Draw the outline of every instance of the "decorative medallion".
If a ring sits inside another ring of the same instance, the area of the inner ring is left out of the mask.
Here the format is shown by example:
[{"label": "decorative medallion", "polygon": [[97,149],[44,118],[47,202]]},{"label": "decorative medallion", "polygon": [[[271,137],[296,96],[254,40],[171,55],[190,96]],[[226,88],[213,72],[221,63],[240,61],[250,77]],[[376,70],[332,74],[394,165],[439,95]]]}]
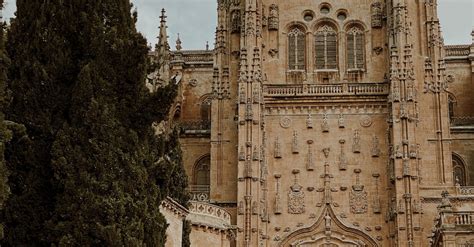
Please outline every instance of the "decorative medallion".
[{"label": "decorative medallion", "polygon": [[289,117],[284,117],[280,120],[280,124],[282,128],[289,128],[291,124],[292,121],[291,120]]},{"label": "decorative medallion", "polygon": [[370,127],[372,124],[372,120],[370,116],[369,115],[365,115],[361,118],[360,123],[360,125],[363,127]]},{"label": "decorative medallion", "polygon": [[196,79],[192,79],[189,81],[189,85],[193,87],[196,87],[197,85],[197,80]]}]

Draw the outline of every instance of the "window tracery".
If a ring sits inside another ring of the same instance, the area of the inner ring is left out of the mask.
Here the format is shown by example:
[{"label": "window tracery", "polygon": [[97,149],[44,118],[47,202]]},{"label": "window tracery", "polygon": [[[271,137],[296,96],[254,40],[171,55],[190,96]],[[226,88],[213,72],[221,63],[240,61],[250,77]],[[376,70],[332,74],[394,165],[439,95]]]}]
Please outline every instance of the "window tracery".
[{"label": "window tracery", "polygon": [[288,34],[288,52],[289,56],[288,60],[289,70],[305,70],[305,51],[306,53],[305,44],[305,33],[298,27],[294,27]]},{"label": "window tracery", "polygon": [[337,34],[336,30],[332,27],[328,25],[323,25],[316,31],[315,38],[315,63],[316,69],[337,69]]},{"label": "window tracery", "polygon": [[364,50],[365,42],[365,38],[364,33],[362,29],[356,26],[355,26],[348,30],[347,35],[347,56],[348,68],[349,70],[354,69],[364,69],[365,65],[365,48]]}]

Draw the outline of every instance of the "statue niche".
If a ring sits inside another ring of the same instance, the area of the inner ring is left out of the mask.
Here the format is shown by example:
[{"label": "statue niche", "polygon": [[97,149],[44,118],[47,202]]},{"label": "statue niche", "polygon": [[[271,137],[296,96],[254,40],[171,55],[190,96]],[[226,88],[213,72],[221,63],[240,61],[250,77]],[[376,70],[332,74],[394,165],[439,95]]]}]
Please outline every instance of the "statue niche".
[{"label": "statue niche", "polygon": [[268,30],[275,30],[275,31],[279,30],[279,8],[276,4],[272,4],[270,7],[269,15],[268,20]]}]

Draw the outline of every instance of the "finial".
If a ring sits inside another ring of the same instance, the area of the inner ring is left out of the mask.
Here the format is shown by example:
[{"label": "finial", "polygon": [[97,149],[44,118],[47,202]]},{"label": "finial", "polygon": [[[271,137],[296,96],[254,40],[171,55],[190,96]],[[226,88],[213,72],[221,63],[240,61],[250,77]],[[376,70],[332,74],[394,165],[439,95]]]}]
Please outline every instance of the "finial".
[{"label": "finial", "polygon": [[179,33],[176,35],[178,36],[176,42],[176,50],[179,51],[182,49],[182,45],[181,47],[182,42],[181,42]]},{"label": "finial", "polygon": [[209,43],[210,42],[206,41],[206,49],[208,52],[209,48]]},{"label": "finial", "polygon": [[165,14],[166,12],[164,8],[162,8],[160,19],[162,20],[160,21],[164,23],[165,22],[167,21],[165,20],[167,17]]}]

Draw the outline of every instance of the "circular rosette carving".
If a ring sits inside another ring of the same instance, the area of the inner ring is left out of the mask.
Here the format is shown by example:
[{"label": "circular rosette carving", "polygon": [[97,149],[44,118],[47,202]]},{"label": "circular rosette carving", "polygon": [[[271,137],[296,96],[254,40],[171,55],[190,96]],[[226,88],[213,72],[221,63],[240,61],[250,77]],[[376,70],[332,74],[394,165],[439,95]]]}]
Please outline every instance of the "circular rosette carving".
[{"label": "circular rosette carving", "polygon": [[363,127],[370,127],[372,124],[372,120],[370,116],[369,115],[365,115],[361,118],[360,123],[360,125]]},{"label": "circular rosette carving", "polygon": [[291,122],[292,122],[290,118],[288,117],[284,117],[280,120],[280,124],[282,128],[289,128],[291,126]]}]

